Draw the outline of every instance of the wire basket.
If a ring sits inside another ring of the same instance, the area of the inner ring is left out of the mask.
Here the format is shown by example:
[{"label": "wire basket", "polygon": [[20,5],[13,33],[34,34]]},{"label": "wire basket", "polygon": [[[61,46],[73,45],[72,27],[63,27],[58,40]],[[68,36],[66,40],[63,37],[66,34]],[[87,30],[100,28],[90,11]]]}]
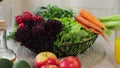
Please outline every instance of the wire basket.
[{"label": "wire basket", "polygon": [[97,35],[83,42],[77,43],[77,44],[63,45],[59,47],[55,46],[57,47],[54,47],[54,52],[57,56],[58,57],[72,56],[70,55],[77,56],[75,55],[80,54],[87,50],[88,48],[92,46],[98,36]]}]

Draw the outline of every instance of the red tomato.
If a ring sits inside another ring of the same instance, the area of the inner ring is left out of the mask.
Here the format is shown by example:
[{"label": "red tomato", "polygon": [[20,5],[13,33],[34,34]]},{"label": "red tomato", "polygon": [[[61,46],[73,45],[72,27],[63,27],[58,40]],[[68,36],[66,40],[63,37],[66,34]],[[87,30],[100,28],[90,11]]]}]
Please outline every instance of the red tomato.
[{"label": "red tomato", "polygon": [[73,56],[69,56],[69,57],[62,58],[59,63],[59,68],[81,68],[81,64],[78,58]]}]

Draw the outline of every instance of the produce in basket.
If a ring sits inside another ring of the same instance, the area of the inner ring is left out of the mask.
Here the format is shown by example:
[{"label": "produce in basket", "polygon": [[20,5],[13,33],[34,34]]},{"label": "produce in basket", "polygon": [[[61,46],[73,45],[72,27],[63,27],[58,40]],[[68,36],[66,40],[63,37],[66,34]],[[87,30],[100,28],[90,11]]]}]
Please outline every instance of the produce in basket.
[{"label": "produce in basket", "polygon": [[[56,54],[58,58],[59,57],[63,57],[65,56],[76,55],[82,53],[88,49],[95,41],[98,35],[102,35],[107,41],[107,39],[104,33],[105,32],[109,32],[109,28],[107,28],[107,25],[105,25],[106,29],[100,28],[95,29],[94,27],[87,26],[83,24],[77,23],[74,18],[74,12],[71,10],[64,9],[60,8],[57,6],[50,6],[44,7],[44,6],[36,9],[33,14],[27,11],[24,11],[23,14],[16,16],[16,21],[15,26],[16,24],[15,30],[7,37],[11,37],[13,38],[17,41],[21,43],[21,45],[26,47],[36,53],[39,53],[45,51],[50,51]],[[99,21],[99,18],[95,18]],[[101,19],[100,21],[102,22],[103,20]],[[115,27],[116,26],[112,27],[115,28]],[[97,33],[94,32],[96,31]],[[104,25],[104,22],[103,23]],[[100,30],[97,30],[98,29]]]},{"label": "produce in basket", "polygon": [[[36,53],[38,53],[44,51],[49,51],[53,52],[58,55],[57,56],[61,57],[69,55],[76,55],[78,53],[82,52],[81,50],[75,48],[77,48],[79,47],[77,46],[73,48],[72,46],[69,45],[73,45],[79,43],[81,40],[81,42],[91,38],[95,36],[94,33],[87,31],[78,24],[77,23],[73,18],[57,18],[53,20],[52,19],[50,20],[44,20],[44,18],[40,16],[40,17],[36,14],[33,14],[33,15],[29,12],[24,11],[22,15],[16,16],[16,21],[18,25],[17,31],[15,33],[15,40],[21,43],[21,45],[22,45],[30,49]],[[38,16],[39,17],[38,20],[35,20],[33,19],[34,15]],[[65,53],[69,50],[70,53]],[[28,14],[28,15],[26,18],[25,15]],[[67,47],[67,49],[66,49],[62,47]],[[62,50],[58,50],[59,47]],[[23,25],[21,27],[21,24],[25,24]],[[85,44],[88,46],[90,45]],[[81,47],[80,45],[79,49]],[[22,17],[22,22],[21,20]],[[19,18],[20,16],[20,20]],[[76,51],[74,50],[76,49]],[[71,49],[71,53],[70,51]]]}]

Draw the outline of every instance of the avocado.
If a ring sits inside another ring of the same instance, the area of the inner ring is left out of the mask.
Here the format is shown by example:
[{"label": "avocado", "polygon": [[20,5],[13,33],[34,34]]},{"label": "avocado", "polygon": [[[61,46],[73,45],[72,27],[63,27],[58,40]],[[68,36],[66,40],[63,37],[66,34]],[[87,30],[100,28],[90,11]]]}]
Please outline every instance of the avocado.
[{"label": "avocado", "polygon": [[13,62],[9,60],[4,58],[0,58],[0,68],[12,68]]},{"label": "avocado", "polygon": [[30,68],[30,66],[25,60],[21,60],[16,62],[15,62],[12,67],[13,68]]}]

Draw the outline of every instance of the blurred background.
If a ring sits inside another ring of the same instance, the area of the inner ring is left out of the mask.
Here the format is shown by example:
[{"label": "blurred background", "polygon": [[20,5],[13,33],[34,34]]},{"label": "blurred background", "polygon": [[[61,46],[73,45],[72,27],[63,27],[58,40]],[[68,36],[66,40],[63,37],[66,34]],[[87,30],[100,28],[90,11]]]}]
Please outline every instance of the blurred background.
[{"label": "blurred background", "polygon": [[120,12],[120,9],[119,4],[120,0],[74,0],[76,1],[72,0],[4,0],[2,3],[2,5],[9,7],[9,5],[10,7],[13,3],[14,7],[15,12],[14,13],[15,15],[20,13],[24,10],[28,10],[31,11],[37,7],[41,6],[42,5],[49,5],[47,4],[57,5],[63,8],[69,7],[73,8],[82,9],[80,8],[85,8],[89,10],[98,17],[100,16],[104,16],[108,15],[117,14]]}]

